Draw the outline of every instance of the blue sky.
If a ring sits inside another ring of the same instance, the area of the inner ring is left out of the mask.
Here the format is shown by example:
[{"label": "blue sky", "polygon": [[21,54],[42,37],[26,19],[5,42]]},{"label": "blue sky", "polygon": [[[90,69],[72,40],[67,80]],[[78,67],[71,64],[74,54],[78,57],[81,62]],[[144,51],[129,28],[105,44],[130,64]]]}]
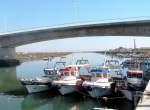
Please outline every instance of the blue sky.
[{"label": "blue sky", "polygon": [[[77,23],[96,22],[110,22],[114,19],[131,20],[135,20],[150,19],[150,6],[149,8],[150,0],[4,0],[0,2],[0,31],[1,33],[5,32],[32,28],[58,25],[67,24]],[[149,44],[150,38],[124,37],[110,37],[112,36],[107,37],[103,36],[105,37],[79,38],[69,39],[55,40],[42,42],[21,46],[16,48],[17,51],[31,52],[40,51],[77,51],[82,50],[80,51],[87,50],[102,50],[119,47],[119,46],[128,47],[133,47],[133,39],[136,39],[137,47],[146,47],[150,46]]]}]

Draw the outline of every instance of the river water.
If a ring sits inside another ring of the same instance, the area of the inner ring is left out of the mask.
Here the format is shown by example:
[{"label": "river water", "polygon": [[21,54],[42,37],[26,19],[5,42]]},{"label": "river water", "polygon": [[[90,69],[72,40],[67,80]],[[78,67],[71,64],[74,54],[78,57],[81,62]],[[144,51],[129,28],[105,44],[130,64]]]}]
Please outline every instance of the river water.
[{"label": "river water", "polygon": [[[113,99],[106,101],[94,99],[80,95],[81,94],[71,94],[66,96],[62,96],[56,91],[50,91],[41,93],[31,94],[27,94],[27,93],[26,89],[22,86],[18,80],[18,79],[23,78],[29,78],[38,77],[44,75],[43,70],[44,67],[51,66],[45,61],[40,60],[38,61],[31,61],[25,62],[20,65],[16,67],[6,68],[0,68],[0,110],[92,110],[93,107],[101,107],[116,108],[120,110],[132,110],[132,104],[126,100],[118,99],[120,100],[113,100]],[[70,64],[74,62],[82,57],[89,60],[89,62],[93,65],[100,65],[104,60],[104,55],[93,53],[76,53],[67,56],[66,55],[68,64]],[[59,58],[55,58],[51,61],[55,62],[59,60]]]}]

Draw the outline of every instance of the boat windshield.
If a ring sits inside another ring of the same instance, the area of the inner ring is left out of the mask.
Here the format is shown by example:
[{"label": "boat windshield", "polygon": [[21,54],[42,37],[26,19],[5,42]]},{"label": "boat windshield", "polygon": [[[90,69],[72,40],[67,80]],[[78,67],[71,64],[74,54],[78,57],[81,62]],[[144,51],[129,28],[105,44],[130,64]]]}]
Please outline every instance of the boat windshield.
[{"label": "boat windshield", "polygon": [[106,60],[105,65],[113,68],[121,66],[119,64],[119,61],[117,60]]},{"label": "boat windshield", "polygon": [[70,71],[66,72],[62,72],[62,74],[60,75],[65,76],[75,76],[75,72],[71,72]]},{"label": "boat windshield", "polygon": [[136,74],[138,73],[134,73],[130,74],[132,73],[127,73],[127,77],[130,78],[143,78],[143,74],[142,73]]},{"label": "boat windshield", "polygon": [[57,74],[57,70],[44,70],[45,74],[50,75],[56,75]]},{"label": "boat windshield", "polygon": [[142,78],[142,75],[140,74],[130,74],[126,77],[131,78]]},{"label": "boat windshield", "polygon": [[110,71],[110,69],[106,68],[100,69],[94,68],[96,69],[91,69],[90,73],[91,72],[100,73],[109,73]]},{"label": "boat windshield", "polygon": [[65,76],[69,76],[69,72],[63,72],[63,74],[61,75]]},{"label": "boat windshield", "polygon": [[81,58],[83,59],[77,60],[76,64],[78,65],[83,64],[89,64],[89,61],[85,59]]}]

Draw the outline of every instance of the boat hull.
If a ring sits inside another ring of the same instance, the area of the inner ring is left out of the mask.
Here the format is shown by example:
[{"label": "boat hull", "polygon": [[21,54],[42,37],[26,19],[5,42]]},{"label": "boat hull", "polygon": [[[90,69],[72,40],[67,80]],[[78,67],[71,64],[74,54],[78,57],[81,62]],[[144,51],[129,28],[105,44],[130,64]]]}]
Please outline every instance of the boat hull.
[{"label": "boat hull", "polygon": [[61,80],[55,81],[55,79],[52,83],[53,86],[57,88],[60,93],[60,94],[64,95],[72,93],[78,91],[77,82],[81,80],[73,80],[67,81]]},{"label": "boat hull", "polygon": [[121,90],[122,93],[125,97],[127,99],[130,101],[134,100],[133,99],[133,95],[132,91],[126,90]]},{"label": "boat hull", "polygon": [[25,85],[26,89],[27,89],[28,93],[32,93],[41,92],[49,90],[49,86],[47,85]]},{"label": "boat hull", "polygon": [[91,97],[93,98],[97,98],[102,96],[109,95],[111,93],[110,90],[111,92],[110,88],[106,88],[96,87],[92,87],[88,86],[90,87],[86,87],[86,89]]},{"label": "boat hull", "polygon": [[64,95],[72,93],[78,91],[78,90],[75,85],[61,85],[59,89],[58,89],[62,96],[63,95]]},{"label": "boat hull", "polygon": [[132,78],[128,78],[127,81],[128,81],[128,85],[131,87],[136,88],[141,88],[143,85],[143,80],[142,79]]}]

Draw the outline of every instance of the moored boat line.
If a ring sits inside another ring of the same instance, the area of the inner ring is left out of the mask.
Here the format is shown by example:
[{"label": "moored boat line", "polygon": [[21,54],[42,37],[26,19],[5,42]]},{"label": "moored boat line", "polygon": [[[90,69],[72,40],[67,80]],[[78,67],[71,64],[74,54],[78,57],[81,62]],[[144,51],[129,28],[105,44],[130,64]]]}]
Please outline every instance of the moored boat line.
[{"label": "moored boat line", "polygon": [[[105,65],[99,66],[95,66],[95,67],[90,64],[89,64],[88,60],[82,58],[82,59],[78,60],[75,64],[69,65],[65,65],[67,64],[63,62],[63,66],[59,67],[56,67],[56,62],[52,68],[48,67],[44,69],[44,73],[45,77],[41,77],[34,79],[20,79],[20,81],[26,88],[28,92],[29,93],[33,93],[45,91],[49,90],[53,87],[55,87],[60,93],[62,95],[70,94],[74,92],[78,92],[80,93],[84,91],[80,91],[84,89],[89,96],[93,98],[100,98],[104,96],[110,95],[114,89],[113,85],[115,85],[115,92],[118,91],[122,93],[128,100],[132,101],[135,91],[140,90],[145,86],[144,83],[144,72],[141,70],[135,69],[133,70],[130,68],[127,69],[126,73],[122,73],[122,71],[125,67],[125,65],[123,69],[122,66],[117,61],[113,60],[106,60]],[[120,84],[115,80],[122,80],[123,84],[118,85]],[[114,61],[115,62],[114,64],[110,63]],[[86,72],[82,72],[85,71],[86,69]]]}]

